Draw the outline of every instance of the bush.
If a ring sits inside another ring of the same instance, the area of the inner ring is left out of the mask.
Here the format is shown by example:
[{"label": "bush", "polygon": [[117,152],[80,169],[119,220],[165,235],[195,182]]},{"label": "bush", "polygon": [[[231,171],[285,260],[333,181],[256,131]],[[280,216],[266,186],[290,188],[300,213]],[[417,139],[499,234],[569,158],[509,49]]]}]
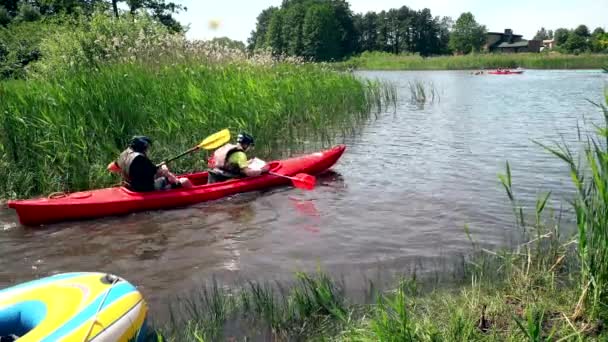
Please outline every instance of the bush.
[{"label": "bush", "polygon": [[10,14],[7,9],[3,6],[0,5],[0,26],[6,26],[11,22],[11,18]]},{"label": "bush", "polygon": [[37,21],[42,17],[38,8],[33,6],[30,4],[24,2],[20,5],[19,9],[19,13],[16,19],[20,21],[32,22]]}]

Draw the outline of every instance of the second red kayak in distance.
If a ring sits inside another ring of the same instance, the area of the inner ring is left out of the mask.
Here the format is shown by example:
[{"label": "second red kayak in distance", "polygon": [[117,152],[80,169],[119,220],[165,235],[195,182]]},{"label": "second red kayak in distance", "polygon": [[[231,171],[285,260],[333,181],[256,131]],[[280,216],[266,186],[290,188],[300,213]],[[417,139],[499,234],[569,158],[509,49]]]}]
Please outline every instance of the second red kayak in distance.
[{"label": "second red kayak in distance", "polygon": [[500,75],[519,74],[521,74],[525,71],[521,70],[494,70],[487,73],[491,74]]}]

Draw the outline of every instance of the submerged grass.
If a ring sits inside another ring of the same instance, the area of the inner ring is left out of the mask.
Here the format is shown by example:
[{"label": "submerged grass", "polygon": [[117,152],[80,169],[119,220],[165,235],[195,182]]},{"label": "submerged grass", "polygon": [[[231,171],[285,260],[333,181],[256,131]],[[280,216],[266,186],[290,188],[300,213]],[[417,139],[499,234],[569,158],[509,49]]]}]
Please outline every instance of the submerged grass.
[{"label": "submerged grass", "polygon": [[[157,160],[174,155],[191,147],[212,132],[228,127],[234,132],[245,129],[255,135],[263,157],[274,150],[310,139],[328,142],[337,129],[348,130],[369,117],[373,111],[379,111],[394,92],[379,83],[361,80],[351,75],[332,71],[316,65],[280,63],[269,65],[256,65],[245,62],[205,64],[184,62],[175,64],[151,65],[138,63],[105,65],[95,70],[80,69],[59,73],[49,79],[0,82],[0,198],[25,197],[59,191],[71,191],[112,185],[118,181],[106,172],[105,167],[124,148],[131,135],[146,134],[155,140],[151,156]],[[171,164],[176,171],[190,171],[204,168],[206,156],[196,155]]]},{"label": "submerged grass", "polygon": [[593,54],[567,55],[555,53],[529,53],[507,54],[473,54],[461,56],[451,56],[423,57],[416,55],[399,55],[377,52],[366,52],[343,63],[344,67],[372,70],[452,70],[475,69],[514,68],[519,67],[531,69],[599,69],[608,65],[608,54]]},{"label": "submerged grass", "polygon": [[541,194],[531,210],[522,205],[513,190],[510,166],[506,164],[506,172],[499,177],[512,205],[515,221],[524,242],[510,249],[490,251],[481,247],[465,229],[473,245],[473,252],[468,259],[460,283],[423,289],[421,280],[402,280],[394,291],[374,293],[376,300],[371,303],[354,303],[345,298],[343,287],[323,274],[312,275],[298,274],[298,282],[288,290],[281,286],[263,286],[256,284],[238,290],[214,291],[216,299],[199,301],[195,314],[185,316],[182,322],[175,321],[160,331],[166,341],[239,340],[248,337],[261,340],[422,341],[608,341],[606,298],[608,275],[607,258],[608,248],[608,110],[599,104],[605,121],[592,133],[580,139],[587,144],[580,163],[567,146],[543,147],[570,165],[572,179],[578,191],[572,203],[578,231],[572,236],[562,237],[562,217],[567,211],[549,209],[550,193]]},{"label": "submerged grass", "polygon": [[426,104],[433,104],[440,101],[440,95],[439,91],[432,82],[428,83],[418,80],[408,82],[408,86],[410,91],[410,102],[420,107]]}]

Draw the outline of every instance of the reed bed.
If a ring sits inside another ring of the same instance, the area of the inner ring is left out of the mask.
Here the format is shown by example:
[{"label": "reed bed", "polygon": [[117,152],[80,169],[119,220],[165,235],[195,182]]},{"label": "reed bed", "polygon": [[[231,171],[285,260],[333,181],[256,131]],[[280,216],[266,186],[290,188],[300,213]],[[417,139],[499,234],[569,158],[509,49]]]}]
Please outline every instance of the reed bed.
[{"label": "reed bed", "polygon": [[344,67],[350,67],[367,70],[456,70],[477,69],[514,68],[519,67],[531,69],[600,69],[608,64],[608,54],[592,54],[570,55],[555,53],[528,53],[506,54],[473,54],[461,56],[451,56],[423,57],[416,55],[399,55],[376,52],[366,52],[343,63]]},{"label": "reed bed", "polygon": [[[347,129],[364,121],[375,111],[379,111],[391,91],[377,82],[363,81],[351,75],[335,72],[316,65],[273,62],[269,65],[250,62],[204,63],[184,62],[162,65],[142,63],[108,63],[95,69],[77,68],[48,77],[24,81],[0,82],[0,196],[5,198],[26,197],[58,191],[71,191],[112,185],[118,181],[105,170],[106,165],[118,155],[133,134],[146,134],[154,139],[152,158],[158,160],[174,155],[193,146],[209,134],[227,127],[234,133],[244,129],[256,136],[259,153],[263,157],[308,139],[329,141],[337,129]],[[176,171],[204,170],[206,156],[198,154],[171,165]]]}]

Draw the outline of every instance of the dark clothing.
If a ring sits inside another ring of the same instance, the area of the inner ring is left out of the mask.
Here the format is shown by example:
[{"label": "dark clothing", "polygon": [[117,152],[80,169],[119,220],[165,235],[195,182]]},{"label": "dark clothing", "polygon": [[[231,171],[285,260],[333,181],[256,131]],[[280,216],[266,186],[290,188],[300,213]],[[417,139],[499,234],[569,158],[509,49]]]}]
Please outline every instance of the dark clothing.
[{"label": "dark clothing", "polygon": [[139,155],[135,157],[131,163],[129,170],[129,186],[133,191],[140,192],[155,191],[155,176],[157,172],[158,168],[148,158],[143,155]]}]

